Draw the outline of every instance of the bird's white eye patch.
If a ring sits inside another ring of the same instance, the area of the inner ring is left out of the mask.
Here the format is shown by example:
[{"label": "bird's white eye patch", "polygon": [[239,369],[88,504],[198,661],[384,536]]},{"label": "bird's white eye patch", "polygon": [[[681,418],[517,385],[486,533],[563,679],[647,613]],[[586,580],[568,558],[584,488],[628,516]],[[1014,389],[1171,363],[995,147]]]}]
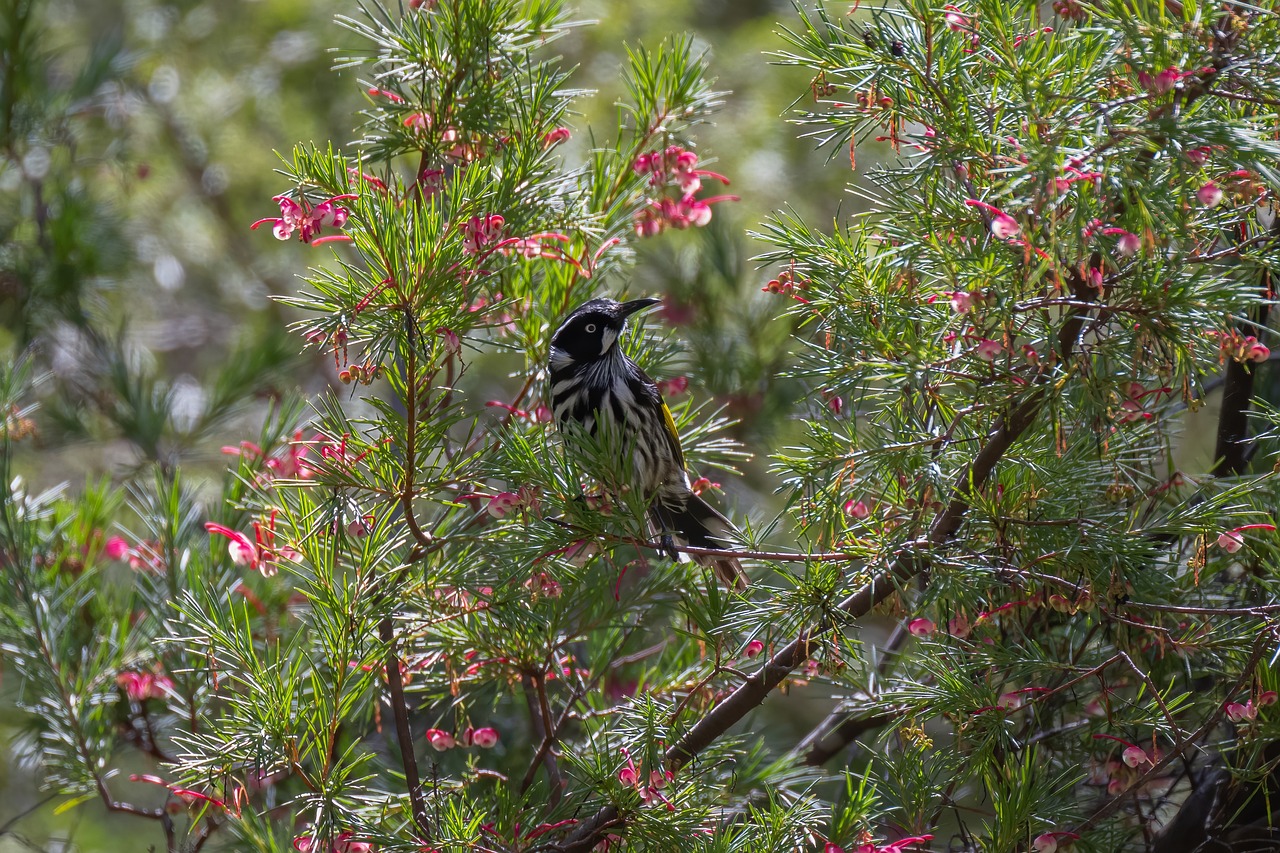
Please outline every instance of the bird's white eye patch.
[{"label": "bird's white eye patch", "polygon": [[614,344],[618,336],[618,332],[606,329],[602,335],[601,356],[607,354],[610,349]]},{"label": "bird's white eye patch", "polygon": [[597,330],[597,325],[593,323],[589,323],[584,327],[584,331],[589,334],[594,334]]}]

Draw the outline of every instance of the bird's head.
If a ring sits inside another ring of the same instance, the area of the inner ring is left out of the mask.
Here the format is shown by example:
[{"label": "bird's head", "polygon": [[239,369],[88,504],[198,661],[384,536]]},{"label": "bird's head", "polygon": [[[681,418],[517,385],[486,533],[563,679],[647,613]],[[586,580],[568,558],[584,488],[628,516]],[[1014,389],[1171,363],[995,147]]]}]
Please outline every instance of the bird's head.
[{"label": "bird's head", "polygon": [[586,363],[609,356],[624,328],[628,317],[660,303],[660,299],[646,298],[622,302],[604,298],[587,301],[568,315],[554,334],[551,341],[551,367],[567,366],[571,363]]}]

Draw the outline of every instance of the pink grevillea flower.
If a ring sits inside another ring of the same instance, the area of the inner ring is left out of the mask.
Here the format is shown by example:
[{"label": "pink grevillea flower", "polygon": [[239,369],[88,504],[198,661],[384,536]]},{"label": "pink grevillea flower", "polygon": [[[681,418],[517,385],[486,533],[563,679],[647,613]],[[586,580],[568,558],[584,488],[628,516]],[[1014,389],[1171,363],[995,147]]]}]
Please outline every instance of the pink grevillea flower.
[{"label": "pink grevillea flower", "polygon": [[1059,848],[1059,838],[1071,840],[1078,839],[1080,836],[1075,833],[1064,831],[1055,831],[1041,834],[1033,840],[1031,850],[1035,853],[1055,853]]},{"label": "pink grevillea flower", "polygon": [[721,489],[721,483],[711,481],[705,477],[699,477],[692,482],[690,487],[695,495],[700,495],[710,489]]},{"label": "pink grevillea flower", "polygon": [[1170,66],[1154,74],[1144,71],[1138,73],[1138,84],[1152,95],[1164,95],[1171,91],[1179,80],[1188,75],[1181,72],[1175,66]]},{"label": "pink grevillea flower", "polygon": [[1033,686],[1003,693],[999,696],[997,706],[1007,711],[1019,710],[1029,701],[1033,699],[1035,694],[1051,692],[1050,688]]},{"label": "pink grevillea flower", "polygon": [[271,223],[274,236],[281,240],[288,240],[296,229],[302,242],[315,244],[334,241],[349,241],[350,237],[340,236],[316,239],[325,227],[343,228],[349,216],[349,211],[336,203],[342,200],[356,198],[355,194],[345,194],[332,197],[310,208],[304,198],[301,204],[282,194],[272,198],[280,207],[281,215],[277,218],[265,218],[253,223],[251,229],[255,229],[266,223]]},{"label": "pink grevillea flower", "polygon": [[1093,735],[1093,739],[1104,739],[1117,742],[1125,747],[1120,758],[1127,767],[1134,768],[1144,764],[1152,764],[1159,759],[1159,751],[1155,752],[1155,759],[1139,746],[1112,735],[1098,733]]},{"label": "pink grevillea flower", "polygon": [[969,19],[954,4],[947,4],[944,8],[944,19],[949,29],[956,31],[963,31],[969,29],[970,25]]},{"label": "pink grevillea flower", "polygon": [[549,598],[560,598],[563,593],[562,585],[546,572],[537,572],[523,584],[535,597],[542,596]]},{"label": "pink grevillea flower", "polygon": [[260,464],[264,470],[261,472],[263,479],[269,480],[274,478],[307,479],[314,477],[315,471],[306,461],[308,450],[308,444],[303,437],[303,431],[299,429],[277,454],[269,455],[256,443],[249,441],[243,441],[237,446],[224,446],[220,449],[223,454],[237,456],[251,463]]},{"label": "pink grevillea flower", "polygon": [[934,836],[930,835],[904,838],[881,845],[876,845],[872,843],[864,843],[853,849],[853,853],[901,853],[905,848],[915,845],[919,845],[931,840]]},{"label": "pink grevillea flower", "polygon": [[454,747],[456,742],[452,734],[443,730],[434,728],[431,728],[426,731],[425,736],[428,743],[437,751],[443,752]]},{"label": "pink grevillea flower", "polygon": [[130,549],[126,540],[118,536],[108,538],[105,544],[103,553],[109,559],[115,561],[123,560],[128,554]]},{"label": "pink grevillea flower", "polygon": [[993,362],[1000,354],[1004,352],[1004,347],[998,342],[990,339],[982,338],[977,344],[974,351],[978,358],[987,362]]},{"label": "pink grevillea flower", "polygon": [[568,128],[562,126],[554,129],[545,134],[543,138],[544,147],[549,148],[569,139],[572,134]]},{"label": "pink grevillea flower", "polygon": [[620,769],[617,774],[618,781],[625,786],[631,787],[635,787],[639,784],[640,776],[639,772],[628,750],[624,747],[619,749],[626,761]]},{"label": "pink grevillea flower", "polygon": [[446,328],[438,328],[435,333],[442,337],[446,354],[452,356],[459,354],[461,350],[461,345],[459,337],[454,331]]},{"label": "pink grevillea flower", "polygon": [[850,499],[844,506],[844,510],[845,514],[853,518],[861,520],[866,519],[871,514],[871,510],[865,501]]},{"label": "pink grevillea flower", "polygon": [[519,496],[512,492],[503,492],[491,498],[486,508],[489,514],[495,518],[503,518],[511,512],[520,506]]},{"label": "pink grevillea flower", "polygon": [[505,222],[504,218],[496,213],[485,216],[474,216],[459,226],[459,230],[462,234],[464,251],[468,255],[479,255],[492,247],[502,239],[502,232]]},{"label": "pink grevillea flower", "polygon": [[368,94],[371,98],[381,97],[386,99],[392,103],[401,104],[405,102],[403,97],[391,91],[375,87],[372,87],[367,90]]},{"label": "pink grevillea flower", "polygon": [[1131,768],[1140,766],[1146,764],[1152,763],[1150,756],[1142,748],[1135,745],[1131,745],[1122,751],[1122,759],[1125,764]]},{"label": "pink grevillea flower", "polygon": [[1205,184],[1197,191],[1196,196],[1200,203],[1207,207],[1215,207],[1221,203],[1224,195],[1222,189],[1212,181],[1210,181]]},{"label": "pink grevillea flower", "polygon": [[128,699],[133,702],[142,702],[150,698],[162,699],[173,692],[174,685],[171,679],[166,675],[149,672],[137,672],[128,671],[117,674],[117,682],[124,691]]},{"label": "pink grevillea flower", "polygon": [[765,647],[763,642],[757,639],[749,642],[744,649],[744,653],[747,658],[754,658],[758,656],[763,652]]},{"label": "pink grevillea flower", "polygon": [[1243,546],[1244,542],[1243,531],[1254,529],[1276,531],[1276,525],[1262,523],[1242,526],[1229,531],[1225,531],[1218,536],[1217,545],[1229,553],[1237,553]]},{"label": "pink grevillea flower", "polygon": [[354,840],[354,834],[348,831],[340,834],[333,839],[326,851],[319,840],[309,835],[302,835],[294,838],[292,844],[297,853],[352,853],[375,853],[376,849],[372,843]]},{"label": "pink grevillea flower", "polygon": [[923,617],[918,617],[908,622],[908,630],[913,636],[920,637],[924,637],[933,634],[936,630],[936,624],[927,618]]},{"label": "pink grevillea flower", "polygon": [[371,842],[358,841],[354,839],[354,834],[350,832],[343,832],[334,839],[331,846],[331,853],[374,853],[375,848]]},{"label": "pink grevillea flower", "polygon": [[1258,712],[1258,705],[1257,707],[1251,699],[1242,704],[1238,703],[1227,703],[1223,706],[1226,717],[1233,722],[1251,721],[1257,718]]},{"label": "pink grevillea flower", "polygon": [[244,565],[259,572],[265,577],[274,576],[278,571],[278,563],[281,559],[293,561],[301,559],[301,553],[287,544],[276,546],[275,541],[276,534],[275,523],[277,513],[273,510],[266,525],[258,521],[254,522],[255,539],[251,540],[244,534],[213,522],[206,522],[205,527],[208,532],[224,536],[229,539],[228,552],[235,565]]},{"label": "pink grevillea flower", "polygon": [[974,199],[966,199],[965,204],[971,207],[977,207],[987,212],[990,216],[990,222],[989,227],[992,234],[999,239],[1009,239],[1017,236],[1020,231],[1020,226],[1012,216],[987,203]]},{"label": "pink grevillea flower", "polygon": [[1138,235],[1121,228],[1114,227],[1103,229],[1102,234],[1110,236],[1118,236],[1116,247],[1116,253],[1126,258],[1135,254],[1141,249],[1141,240]]},{"label": "pink grevillea flower", "polygon": [[496,746],[499,739],[499,735],[496,729],[491,727],[482,727],[472,730],[472,743],[481,748],[492,748]]},{"label": "pink grevillea flower", "polygon": [[688,388],[689,381],[687,376],[681,376],[666,380],[661,380],[657,382],[658,388],[663,396],[674,396],[685,393]]},{"label": "pink grevillea flower", "polygon": [[1204,165],[1208,160],[1212,154],[1213,149],[1209,146],[1202,146],[1190,149],[1185,152],[1185,156],[1195,165]]},{"label": "pink grevillea flower", "polygon": [[962,291],[957,291],[950,294],[950,304],[953,311],[958,314],[965,314],[972,310],[975,305],[981,300],[982,296],[981,292],[975,291],[964,292]]},{"label": "pink grevillea flower", "polygon": [[956,615],[948,621],[948,633],[953,636],[959,639],[966,639],[971,633],[972,627],[966,615],[962,613]]}]

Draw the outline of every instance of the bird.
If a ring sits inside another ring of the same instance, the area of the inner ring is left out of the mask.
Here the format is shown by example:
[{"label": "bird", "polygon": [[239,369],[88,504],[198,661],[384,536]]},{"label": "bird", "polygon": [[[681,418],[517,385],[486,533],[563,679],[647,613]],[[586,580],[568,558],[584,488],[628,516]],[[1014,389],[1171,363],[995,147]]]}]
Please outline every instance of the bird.
[{"label": "bird", "polygon": [[[620,437],[623,447],[632,447],[634,479],[629,485],[640,490],[649,502],[647,513],[650,530],[659,537],[664,552],[673,559],[679,559],[675,542],[698,548],[724,550],[731,545],[736,531],[735,525],[692,490],[676,425],[657,384],[621,349],[619,342],[628,318],[662,302],[656,298],[643,298],[624,302],[597,297],[580,305],[565,317],[551,338],[548,361],[548,396],[554,420],[569,450],[585,433],[596,439],[602,429]],[[743,590],[748,579],[737,558],[729,555],[691,554],[696,563],[712,568],[727,589]]]}]

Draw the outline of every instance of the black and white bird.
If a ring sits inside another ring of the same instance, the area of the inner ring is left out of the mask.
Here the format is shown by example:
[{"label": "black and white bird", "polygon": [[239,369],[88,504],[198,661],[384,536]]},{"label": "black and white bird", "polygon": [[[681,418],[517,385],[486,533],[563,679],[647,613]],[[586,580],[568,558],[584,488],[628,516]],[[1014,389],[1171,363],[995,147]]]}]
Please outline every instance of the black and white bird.
[{"label": "black and white bird", "polygon": [[[621,438],[621,446],[631,449],[635,479],[631,484],[649,500],[649,524],[675,560],[674,541],[702,549],[725,549],[731,545],[735,529],[727,519],[692,490],[674,420],[656,383],[617,345],[629,317],[661,302],[652,298],[621,302],[604,298],[588,301],[569,314],[552,337],[549,359],[549,397],[555,420],[571,451],[576,431],[597,437],[602,429]],[[727,555],[701,554],[692,556],[697,563],[711,567],[727,588],[744,589],[748,580],[737,559]]]}]

